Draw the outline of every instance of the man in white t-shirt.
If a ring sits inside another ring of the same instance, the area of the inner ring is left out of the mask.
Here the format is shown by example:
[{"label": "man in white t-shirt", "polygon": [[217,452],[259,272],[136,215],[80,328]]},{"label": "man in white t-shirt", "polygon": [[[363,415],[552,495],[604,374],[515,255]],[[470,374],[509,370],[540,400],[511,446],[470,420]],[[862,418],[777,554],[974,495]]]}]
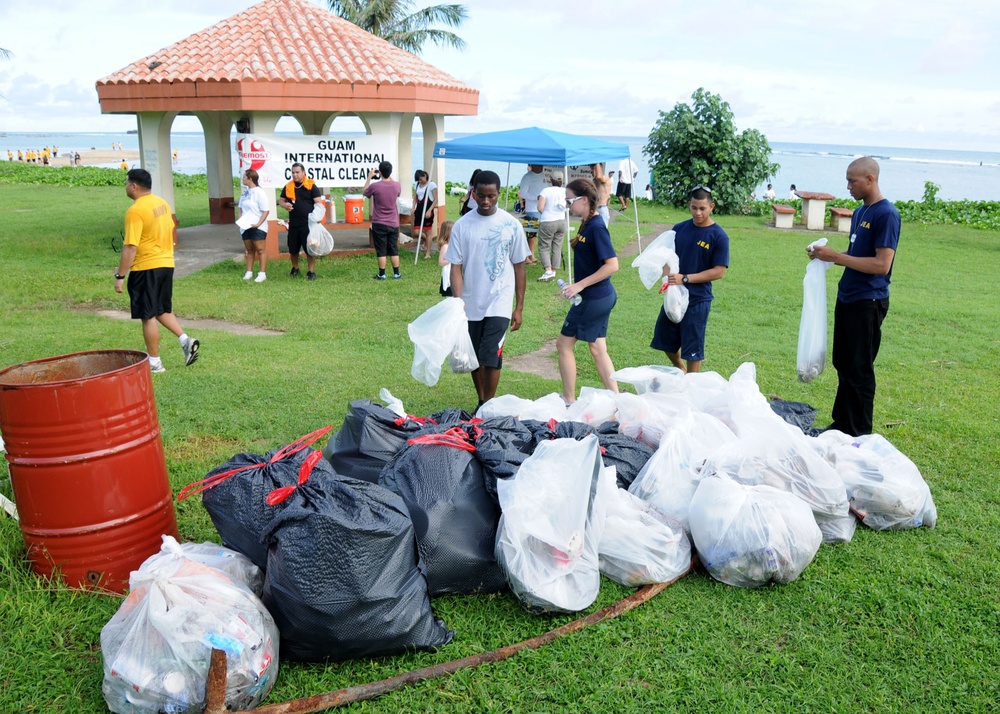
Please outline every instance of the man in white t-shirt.
[{"label": "man in white t-shirt", "polygon": [[774,200],[776,197],[776,193],[773,188],[772,184],[767,184],[767,188],[763,194],[763,198],[766,200]]},{"label": "man in white t-shirt", "polygon": [[471,337],[480,365],[472,374],[480,405],[495,397],[502,365],[502,352],[507,329],[517,330],[521,327],[526,283],[525,261],[530,253],[522,224],[507,212],[498,208],[500,178],[494,171],[480,171],[473,186],[478,209],[463,216],[453,225],[446,258],[451,262],[451,287],[453,296],[463,298]]},{"label": "man in white t-shirt", "polygon": [[620,210],[624,211],[628,208],[629,202],[632,197],[632,189],[633,181],[638,173],[638,169],[636,165],[629,157],[621,161],[619,165],[618,178],[618,183],[616,194],[620,204]]}]

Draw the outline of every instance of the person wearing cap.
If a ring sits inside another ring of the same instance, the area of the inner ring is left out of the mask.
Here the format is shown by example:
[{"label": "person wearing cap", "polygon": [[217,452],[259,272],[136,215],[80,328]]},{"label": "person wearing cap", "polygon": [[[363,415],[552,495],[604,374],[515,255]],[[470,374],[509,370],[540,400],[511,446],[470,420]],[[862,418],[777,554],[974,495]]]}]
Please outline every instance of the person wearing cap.
[{"label": "person wearing cap", "polygon": [[710,188],[699,186],[690,191],[689,208],[692,218],[675,225],[675,251],[679,260],[679,272],[671,273],[667,265],[663,266],[663,284],[665,289],[675,286],[685,286],[689,293],[689,304],[682,320],[678,324],[670,320],[661,304],[650,348],[664,351],[674,366],[686,372],[698,372],[705,357],[705,338],[707,323],[713,297],[712,282],[724,277],[729,265],[729,237],[711,217],[715,205]]}]

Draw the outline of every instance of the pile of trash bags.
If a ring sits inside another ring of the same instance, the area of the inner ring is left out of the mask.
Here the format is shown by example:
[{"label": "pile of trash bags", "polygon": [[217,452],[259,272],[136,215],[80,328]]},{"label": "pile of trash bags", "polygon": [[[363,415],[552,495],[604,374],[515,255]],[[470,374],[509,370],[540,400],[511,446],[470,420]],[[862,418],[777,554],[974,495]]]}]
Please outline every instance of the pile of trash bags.
[{"label": "pile of trash bags", "polygon": [[[565,613],[586,610],[598,599],[602,576],[629,587],[674,580],[689,572],[697,559],[714,579],[737,587],[757,587],[794,581],[807,569],[822,544],[850,541],[859,522],[874,530],[934,527],[937,515],[929,488],[915,465],[881,435],[854,438],[831,430],[812,437],[815,410],[807,405],[768,401],[757,388],[755,367],[747,362],[728,379],[715,373],[685,374],[669,366],[623,368],[612,376],[636,394],[584,388],[576,403],[568,407],[556,393],[532,400],[505,394],[482,405],[475,416],[456,408],[414,417],[385,389],[380,404],[364,398],[351,402],[339,431],[327,426],[265,455],[240,453],[182,491],[181,499],[199,492],[225,547],[170,546],[133,574],[133,593],[105,629],[105,693],[113,712],[197,705],[210,645],[231,651],[229,706],[250,706],[266,694],[277,668],[277,652],[291,660],[324,661],[438,650],[456,635],[433,612],[434,597],[509,592],[531,613]],[[226,604],[187,608],[182,604],[189,578],[207,580],[216,588],[206,601]],[[252,624],[236,633],[224,628],[235,616]],[[158,630],[168,622],[170,631],[187,633],[177,643]],[[158,619],[166,601],[170,619]]]}]

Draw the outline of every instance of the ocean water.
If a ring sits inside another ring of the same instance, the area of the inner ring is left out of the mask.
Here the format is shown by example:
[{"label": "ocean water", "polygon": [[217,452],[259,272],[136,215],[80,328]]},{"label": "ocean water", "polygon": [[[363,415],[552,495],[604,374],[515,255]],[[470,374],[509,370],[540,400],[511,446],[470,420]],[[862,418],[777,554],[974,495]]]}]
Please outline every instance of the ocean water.
[{"label": "ocean water", "polygon": [[[824,192],[847,198],[845,175],[847,166],[853,158],[868,155],[876,157],[881,165],[880,187],[890,200],[920,200],[927,180],[942,186],[938,197],[947,200],[970,199],[1000,201],[1000,153],[988,152],[935,150],[906,148],[771,142],[772,160],[781,166],[772,180],[779,199],[787,197],[790,184],[795,184],[799,190]],[[56,145],[62,154],[71,150],[107,149],[120,141],[124,149],[138,150],[138,135],[122,133],[0,133],[0,159],[6,159],[6,151]],[[170,145],[180,153],[175,171],[189,174],[204,173],[206,169],[204,138],[200,132],[173,132]],[[525,164],[448,160],[446,164],[446,180],[458,183],[467,182],[473,170],[479,168],[496,171],[504,182],[518,183],[526,168]],[[628,144],[640,172],[635,184],[641,189],[651,181],[647,160],[642,152],[646,141],[644,137],[597,137]],[[413,167],[422,165],[423,147],[421,136],[413,138]],[[757,196],[762,195],[765,185],[757,187]],[[232,165],[239,167],[234,152]],[[466,134],[453,134],[448,138],[457,138]],[[117,168],[117,161],[106,165]]]}]

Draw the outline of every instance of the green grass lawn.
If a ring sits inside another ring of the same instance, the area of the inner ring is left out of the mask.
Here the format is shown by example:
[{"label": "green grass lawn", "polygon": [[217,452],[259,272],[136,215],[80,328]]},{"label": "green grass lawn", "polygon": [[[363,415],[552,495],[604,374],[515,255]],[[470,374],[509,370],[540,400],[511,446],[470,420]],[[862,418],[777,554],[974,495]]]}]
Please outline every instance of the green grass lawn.
[{"label": "green grass lawn", "polygon": [[[740,590],[693,573],[632,613],[506,661],[412,687],[354,707],[358,712],[572,712],[733,711],[822,712],[996,711],[1000,702],[1000,610],[998,446],[1000,371],[1000,298],[993,282],[1000,257],[1000,233],[966,228],[904,224],[878,368],[876,428],[916,462],[931,487],[939,513],[937,530],[876,533],[860,528],[851,544],[824,547],[796,583],[760,590]],[[180,319],[213,318],[281,330],[282,337],[244,337],[220,331],[198,331],[203,356],[195,366],[184,368],[176,341],[165,333],[162,349],[167,372],[154,379],[170,479],[175,492],[241,450],[262,453],[326,424],[340,425],[349,401],[389,388],[413,414],[476,404],[469,376],[444,373],[437,387],[428,388],[409,377],[412,352],[405,325],[439,299],[437,261],[404,262],[404,280],[373,282],[374,257],[322,259],[318,282],[292,281],[278,264],[264,285],[243,282],[243,266],[229,261],[175,282],[175,311]],[[138,323],[100,318],[97,309],[127,309],[127,297],[112,292],[117,256],[110,247],[130,202],[120,188],[3,185],[0,196],[0,368],[38,358],[92,349],[143,349]],[[0,515],[0,712],[102,712],[100,630],[120,605],[116,598],[52,586],[30,574],[17,524]],[[807,386],[797,382],[795,360],[808,235],[770,230],[760,218],[720,217],[731,238],[732,266],[716,288],[704,366],[728,377],[743,361],[755,362],[762,392],[816,405],[825,424],[837,384],[832,368]],[[481,652],[533,636],[574,618],[530,616],[509,596],[436,598],[434,611],[458,634],[442,651],[370,661],[309,665],[285,663],[268,703],[310,695]],[[615,282],[619,297],[607,341],[617,367],[665,363],[648,345],[661,297],[644,290],[626,258]],[[523,328],[506,341],[512,356],[534,351],[557,335],[566,307],[552,284],[536,283],[538,270],[530,272]],[[219,540],[197,497],[176,506],[184,540]],[[559,389],[558,381],[504,370],[499,391],[533,399]],[[207,222],[205,194],[180,188],[176,208],[183,226]],[[644,205],[639,208],[644,232],[687,216],[682,212]],[[601,385],[585,348],[581,346],[579,387]],[[595,610],[631,592],[605,580]],[[616,247],[623,248],[634,228],[621,217],[611,226]],[[829,272],[830,311],[840,269]],[[0,492],[12,496],[6,477]]]}]

